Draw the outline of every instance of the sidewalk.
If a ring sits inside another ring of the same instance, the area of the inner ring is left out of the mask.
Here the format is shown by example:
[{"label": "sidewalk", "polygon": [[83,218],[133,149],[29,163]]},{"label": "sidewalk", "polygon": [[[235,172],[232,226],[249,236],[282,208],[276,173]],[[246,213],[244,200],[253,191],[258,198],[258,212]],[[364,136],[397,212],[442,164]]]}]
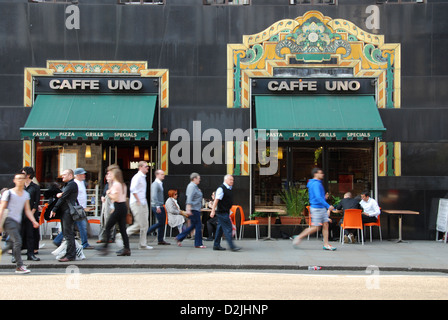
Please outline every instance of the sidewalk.
[{"label": "sidewalk", "polygon": [[[173,237],[165,239],[172,244],[168,246],[157,246],[155,237],[149,237],[149,245],[154,246],[153,250],[136,250],[138,237],[130,237],[132,253],[130,257],[117,257],[115,251],[119,248],[114,244],[110,244],[110,253],[106,256],[100,256],[96,250],[84,250],[86,260],[71,262],[81,268],[143,268],[240,269],[265,270],[270,269],[295,270],[306,269],[310,266],[319,266],[326,270],[364,270],[369,266],[375,266],[384,271],[412,271],[441,272],[448,273],[448,246],[442,242],[430,241],[410,241],[406,243],[398,243],[386,240],[382,241],[367,242],[363,245],[359,244],[340,244],[336,242],[330,243],[338,249],[333,252],[322,250],[322,240],[312,239],[302,241],[298,249],[293,248],[291,240],[283,240],[269,241],[250,239],[236,241],[242,250],[238,252],[212,250],[213,243],[205,241],[206,249],[194,249],[194,241],[185,239],[182,247],[178,247]],[[56,249],[51,240],[45,239],[40,243],[46,245],[39,250],[40,262],[26,261],[26,255],[22,255],[24,262],[30,269],[37,268],[42,269],[65,268],[70,264],[58,262],[51,252]],[[0,269],[4,270],[12,268],[11,255],[5,253],[0,259]],[[97,245],[92,237],[89,242],[93,245]],[[223,240],[222,245],[227,248],[227,243]]]}]

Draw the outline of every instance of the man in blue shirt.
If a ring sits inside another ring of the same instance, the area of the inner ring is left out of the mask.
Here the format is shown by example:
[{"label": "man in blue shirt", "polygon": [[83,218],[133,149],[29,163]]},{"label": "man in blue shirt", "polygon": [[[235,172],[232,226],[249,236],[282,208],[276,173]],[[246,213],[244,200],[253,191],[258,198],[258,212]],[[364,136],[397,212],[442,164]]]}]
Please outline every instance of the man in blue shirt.
[{"label": "man in blue shirt", "polygon": [[293,240],[293,244],[296,248],[303,238],[318,231],[321,226],[324,240],[324,244],[323,249],[333,251],[337,249],[328,243],[329,225],[331,221],[329,217],[332,210],[334,210],[334,207],[328,204],[325,199],[325,191],[322,182],[324,175],[323,171],[319,168],[313,168],[311,173],[314,179],[310,179],[307,185],[309,196],[310,207],[311,223],[311,227],[306,229]]}]

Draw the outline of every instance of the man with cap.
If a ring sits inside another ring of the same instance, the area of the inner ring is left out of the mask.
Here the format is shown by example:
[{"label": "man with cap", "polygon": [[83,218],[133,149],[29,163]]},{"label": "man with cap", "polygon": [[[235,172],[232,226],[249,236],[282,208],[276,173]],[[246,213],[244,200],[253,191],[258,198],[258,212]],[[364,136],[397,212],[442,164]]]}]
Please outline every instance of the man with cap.
[{"label": "man with cap", "polygon": [[[74,171],[74,182],[78,185],[78,190],[77,201],[85,210],[87,206],[87,194],[85,182],[86,175],[86,171],[82,168],[76,168]],[[79,231],[81,239],[83,249],[91,249],[95,248],[88,243],[87,226],[87,219],[82,219],[84,220],[76,221],[75,223]],[[62,232],[54,239],[53,243],[58,247],[62,242],[63,238],[63,234]]]},{"label": "man with cap", "polygon": [[[82,168],[76,168],[74,171],[75,178],[74,180],[78,186],[78,195],[77,199],[79,204],[86,210],[87,206],[87,193],[85,181],[87,172]],[[91,249],[95,248],[88,243],[87,226],[87,219],[82,219],[84,220],[77,221],[76,224],[80,233],[82,244],[83,249]]]}]

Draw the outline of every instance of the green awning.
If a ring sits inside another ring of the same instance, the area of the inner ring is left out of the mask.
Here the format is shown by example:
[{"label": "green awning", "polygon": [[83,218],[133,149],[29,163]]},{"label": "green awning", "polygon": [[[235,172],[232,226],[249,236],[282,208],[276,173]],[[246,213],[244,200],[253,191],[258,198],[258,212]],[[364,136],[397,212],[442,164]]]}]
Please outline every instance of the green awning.
[{"label": "green awning", "polygon": [[149,133],[153,131],[152,127],[156,105],[157,96],[153,95],[38,95],[24,127],[20,129],[22,138],[32,139],[37,138],[48,139],[62,138],[81,139],[112,139],[116,140],[123,139],[127,140],[132,139],[140,140],[149,138]]},{"label": "green awning", "polygon": [[261,138],[304,139],[334,139],[338,140],[345,139],[372,139],[376,137],[381,137],[385,130],[373,96],[269,96],[255,96],[256,126],[257,136]]}]

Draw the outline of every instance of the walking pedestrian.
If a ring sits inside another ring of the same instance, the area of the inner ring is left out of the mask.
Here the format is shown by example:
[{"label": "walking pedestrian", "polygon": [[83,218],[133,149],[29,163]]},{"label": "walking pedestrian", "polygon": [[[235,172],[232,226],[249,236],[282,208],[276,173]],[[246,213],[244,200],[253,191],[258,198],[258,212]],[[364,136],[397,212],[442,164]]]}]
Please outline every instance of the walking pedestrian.
[{"label": "walking pedestrian", "polygon": [[234,177],[228,173],[224,178],[223,185],[219,186],[215,193],[215,199],[213,203],[212,210],[209,217],[213,218],[216,215],[218,219],[218,223],[214,241],[213,250],[227,250],[221,246],[221,240],[223,233],[229,246],[232,251],[238,251],[242,249],[235,245],[232,239],[232,224],[230,218],[230,210],[233,205],[233,191]]},{"label": "walking pedestrian", "polygon": [[111,230],[118,223],[121,236],[123,240],[124,248],[117,252],[117,256],[130,256],[131,252],[129,244],[129,239],[126,230],[126,216],[128,211],[126,201],[127,189],[123,179],[122,171],[118,168],[114,168],[107,174],[110,175],[111,186],[108,190],[107,193],[114,205],[114,209],[107,222],[105,228],[105,232],[106,240],[104,246],[101,248],[102,254],[107,254],[107,249],[111,234]]},{"label": "walking pedestrian", "polygon": [[7,217],[5,218],[3,226],[0,225],[0,228],[2,228],[9,234],[9,239],[6,246],[1,253],[5,252],[12,249],[13,256],[16,264],[16,273],[29,273],[30,271],[23,263],[21,256],[22,241],[21,232],[21,226],[24,209],[26,217],[31,221],[34,228],[38,228],[39,224],[34,217],[30,207],[30,194],[24,189],[26,176],[22,173],[19,173],[14,176],[14,181],[15,187],[3,193],[2,195],[0,207],[0,221],[3,221],[3,214],[5,214],[5,209],[8,209]]},{"label": "walking pedestrian", "polygon": [[[117,164],[113,164],[107,167],[106,176],[106,184],[104,188],[102,198],[101,196],[102,204],[100,220],[101,226],[99,234],[97,243],[104,243],[107,237],[105,234],[105,227],[112,211],[113,207],[112,201],[107,193],[107,191],[112,184],[110,176],[110,171],[115,168],[119,168]],[[115,239],[115,228],[111,228],[110,233],[109,242],[113,242]]]},{"label": "walking pedestrian", "polygon": [[306,229],[296,237],[294,239],[292,244],[296,247],[299,245],[303,238],[318,231],[322,226],[322,232],[324,240],[324,244],[323,249],[333,251],[337,249],[330,245],[328,241],[329,230],[330,214],[334,207],[328,204],[325,199],[325,191],[322,182],[324,175],[323,171],[319,168],[313,168],[311,174],[314,179],[310,179],[307,185],[309,194],[311,222],[311,227]]},{"label": "walking pedestrian", "polygon": [[197,173],[192,173],[190,176],[190,182],[187,187],[186,192],[186,214],[190,217],[191,225],[187,228],[180,234],[176,238],[178,246],[182,246],[182,242],[189,233],[194,229],[195,231],[195,248],[207,248],[203,245],[202,238],[202,231],[201,212],[200,212],[202,205],[203,195],[201,191],[198,186],[200,182],[200,175]]},{"label": "walking pedestrian", "polygon": [[133,217],[133,224],[127,228],[126,232],[128,236],[135,233],[139,232],[140,236],[139,243],[139,248],[149,250],[154,248],[147,245],[147,233],[149,225],[149,210],[146,196],[147,190],[147,186],[146,175],[149,169],[148,163],[144,161],[140,161],[138,166],[139,170],[132,178],[130,188],[130,206]]},{"label": "walking pedestrian", "polygon": [[[87,206],[87,190],[85,182],[87,172],[82,168],[76,168],[74,172],[75,181],[78,187],[78,195],[77,199],[79,204],[86,210]],[[93,249],[95,248],[88,243],[87,224],[87,218],[75,222],[78,228],[80,235],[83,249]]]},{"label": "walking pedestrian", "polygon": [[65,169],[62,174],[62,179],[65,184],[62,190],[62,193],[57,194],[58,201],[57,201],[50,214],[50,219],[55,217],[57,213],[59,214],[61,221],[63,235],[67,242],[66,255],[58,260],[61,262],[65,262],[74,261],[76,258],[76,247],[75,240],[74,221],[70,213],[70,208],[68,203],[75,205],[77,201],[78,191],[78,187],[74,179],[74,172],[70,169]]},{"label": "walking pedestrian", "polygon": [[157,229],[158,245],[170,245],[170,243],[164,241],[164,233],[166,218],[166,214],[164,206],[164,199],[163,182],[165,175],[164,171],[159,169],[155,173],[155,179],[151,186],[151,209],[157,220],[157,223],[154,224],[149,228],[147,233],[149,234]]},{"label": "walking pedestrian", "polygon": [[[27,250],[27,260],[40,261],[40,259],[34,255],[38,253],[40,236],[39,228],[35,228],[30,220],[24,217],[22,220],[22,241]],[[27,166],[22,169],[22,173],[25,174],[25,189],[30,195],[30,207],[34,217],[37,222],[40,218],[39,206],[40,200],[40,186],[32,181],[35,176],[34,168]],[[24,214],[25,217],[25,211]]]}]

